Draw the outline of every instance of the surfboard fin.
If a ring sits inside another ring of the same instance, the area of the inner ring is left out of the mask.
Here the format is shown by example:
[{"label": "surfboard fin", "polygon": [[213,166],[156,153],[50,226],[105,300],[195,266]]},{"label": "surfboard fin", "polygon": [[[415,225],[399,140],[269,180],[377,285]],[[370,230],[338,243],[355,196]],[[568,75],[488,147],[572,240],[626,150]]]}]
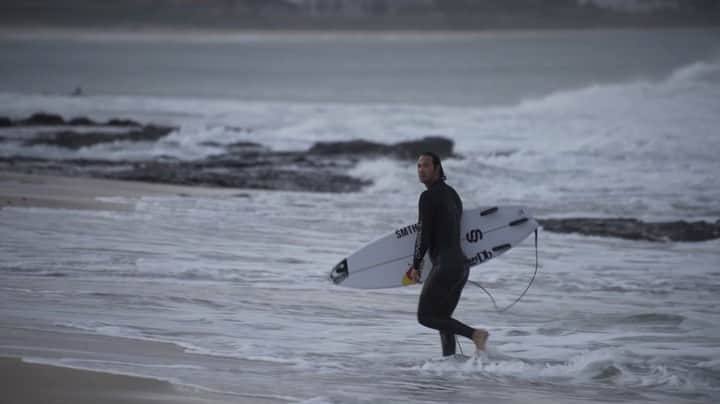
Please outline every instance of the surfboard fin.
[{"label": "surfboard fin", "polygon": [[348,277],[349,274],[347,264],[347,259],[344,259],[336,265],[332,270],[330,274],[330,279],[336,284],[338,284]]}]

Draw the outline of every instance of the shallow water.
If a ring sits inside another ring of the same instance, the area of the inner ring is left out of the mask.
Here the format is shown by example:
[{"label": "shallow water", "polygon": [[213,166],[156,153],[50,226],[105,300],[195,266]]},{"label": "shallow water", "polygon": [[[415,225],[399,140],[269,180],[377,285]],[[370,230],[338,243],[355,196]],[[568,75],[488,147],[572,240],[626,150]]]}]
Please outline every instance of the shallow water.
[{"label": "shallow water", "polygon": [[[444,402],[451,393],[455,400],[466,401],[488,397],[556,399],[558,395],[593,401],[622,401],[625,394],[640,400],[662,398],[706,400],[718,393],[718,313],[714,307],[720,285],[718,242],[657,244],[540,233],[540,274],[527,297],[507,314],[495,314],[487,297],[478,289],[468,285],[456,315],[469,323],[488,327],[492,334],[488,359],[440,360],[438,336],[414,322],[418,288],[360,291],[334,287],[326,278],[330,264],[386,228],[385,222],[404,215],[381,208],[369,209],[349,196],[251,192],[250,198],[211,201],[177,197],[143,200],[132,213],[83,212],[39,209],[3,209],[0,214],[4,231],[1,314],[5,325],[65,331],[79,331],[176,343],[191,352],[263,362],[271,365],[258,375],[253,368],[226,374],[222,369],[179,369],[151,368],[151,363],[124,363],[120,370],[163,378],[171,374],[176,381],[239,393],[272,392],[299,400],[321,396],[333,403],[375,400]],[[470,278],[484,283],[504,305],[520,294],[532,271],[535,253],[529,241],[496,261],[474,269]],[[347,219],[323,205],[333,202],[377,220]],[[63,356],[64,364],[115,369],[118,364],[73,359],[73,352]],[[318,208],[294,207],[287,199],[309,203]],[[470,343],[463,342],[463,349],[470,354]],[[194,366],[206,366],[200,356]]]}]

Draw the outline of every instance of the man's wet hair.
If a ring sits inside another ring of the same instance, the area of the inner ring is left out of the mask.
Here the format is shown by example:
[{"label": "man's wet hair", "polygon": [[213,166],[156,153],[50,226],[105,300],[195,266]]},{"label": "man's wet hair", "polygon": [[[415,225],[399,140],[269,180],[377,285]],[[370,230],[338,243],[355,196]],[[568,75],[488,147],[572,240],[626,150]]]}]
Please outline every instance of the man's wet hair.
[{"label": "man's wet hair", "polygon": [[439,156],[435,153],[430,151],[427,151],[422,153],[421,152],[420,156],[424,156],[431,157],[433,164],[434,167],[439,167],[439,171],[440,179],[444,181],[446,178]]}]

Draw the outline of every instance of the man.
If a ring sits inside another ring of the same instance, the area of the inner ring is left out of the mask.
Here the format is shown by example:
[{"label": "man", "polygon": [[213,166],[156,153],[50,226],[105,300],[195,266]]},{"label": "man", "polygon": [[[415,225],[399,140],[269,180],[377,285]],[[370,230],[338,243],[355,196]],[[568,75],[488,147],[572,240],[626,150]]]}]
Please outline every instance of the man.
[{"label": "man", "polygon": [[455,190],[444,182],[446,178],[439,158],[435,153],[425,152],[418,157],[417,168],[419,180],[428,188],[420,195],[419,206],[419,223],[412,266],[408,270],[409,277],[416,282],[420,281],[423,257],[429,248],[432,268],[425,281],[420,295],[417,314],[419,323],[440,332],[443,356],[455,355],[455,335],[461,335],[472,340],[478,351],[484,351],[489,333],[483,329],[474,329],[458,321],[451,317],[458,303],[463,288],[468,278],[469,268],[461,248],[460,234],[461,228],[462,202]]}]

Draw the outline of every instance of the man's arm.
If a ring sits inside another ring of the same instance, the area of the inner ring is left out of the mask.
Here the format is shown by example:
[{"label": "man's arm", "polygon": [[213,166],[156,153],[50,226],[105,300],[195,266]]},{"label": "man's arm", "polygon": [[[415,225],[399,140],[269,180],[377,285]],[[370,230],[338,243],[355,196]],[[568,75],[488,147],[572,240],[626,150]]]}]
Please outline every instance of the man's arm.
[{"label": "man's arm", "polygon": [[413,259],[413,268],[419,271],[421,267],[423,258],[430,244],[430,238],[433,226],[432,209],[429,193],[426,191],[421,194],[419,202],[419,209],[418,232],[416,237],[415,248]]}]

